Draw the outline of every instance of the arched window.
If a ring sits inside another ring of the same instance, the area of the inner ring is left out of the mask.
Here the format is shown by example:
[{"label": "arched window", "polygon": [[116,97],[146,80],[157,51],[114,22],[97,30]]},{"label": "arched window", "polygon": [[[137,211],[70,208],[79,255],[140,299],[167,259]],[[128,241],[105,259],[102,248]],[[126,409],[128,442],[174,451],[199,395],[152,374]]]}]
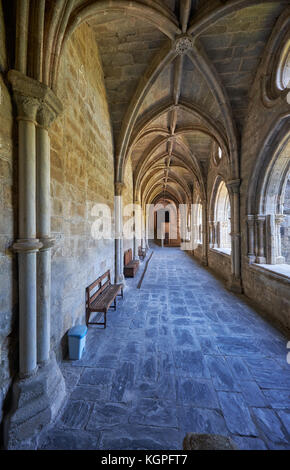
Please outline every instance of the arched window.
[{"label": "arched window", "polygon": [[219,165],[221,161],[223,156],[223,152],[221,147],[216,143],[213,144],[212,156],[214,164],[217,166]]},{"label": "arched window", "polygon": [[286,89],[286,88],[290,88],[290,39],[289,39],[283,48],[281,53],[277,70],[276,81],[276,82],[278,89],[282,91]]},{"label": "arched window", "polygon": [[283,259],[285,263],[290,265],[290,172],[288,176],[283,197],[283,215],[284,219],[281,226],[281,254]]},{"label": "arched window", "polygon": [[203,242],[203,218],[202,211],[203,213],[203,208],[200,197],[198,197],[196,202],[193,206],[193,227],[192,225],[193,233],[193,240],[196,245],[202,244]]},{"label": "arched window", "polygon": [[213,230],[214,230],[212,243],[212,247],[220,249],[227,253],[231,253],[231,210],[229,194],[225,182],[221,181],[218,187],[216,194],[214,210],[214,219]]},{"label": "arched window", "polygon": [[[252,214],[248,216],[248,254],[250,262],[253,262],[264,265],[290,265],[290,181],[290,132],[283,136],[283,127],[281,131],[276,137],[271,148],[271,152],[262,159],[256,170],[256,175],[255,194],[250,191],[248,197],[254,201],[252,206],[254,210]],[[280,270],[276,266],[275,271]],[[281,270],[286,271],[282,266]]]},{"label": "arched window", "polygon": [[203,242],[203,233],[202,222],[203,224],[202,215],[202,206],[201,202],[198,203],[197,212],[197,225],[198,241],[201,245]]}]

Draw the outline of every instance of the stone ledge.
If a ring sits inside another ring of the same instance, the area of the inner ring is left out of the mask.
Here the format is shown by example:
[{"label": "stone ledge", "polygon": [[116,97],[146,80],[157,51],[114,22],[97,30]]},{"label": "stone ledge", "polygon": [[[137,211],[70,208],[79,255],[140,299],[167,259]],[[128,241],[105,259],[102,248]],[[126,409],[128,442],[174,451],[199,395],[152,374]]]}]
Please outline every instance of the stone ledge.
[{"label": "stone ledge", "polygon": [[[252,270],[264,273],[266,276],[281,282],[281,281],[287,284],[290,283],[290,269],[290,265],[274,265],[258,264],[254,263],[248,266],[248,268]],[[287,274],[287,270],[288,272],[289,274]],[[283,266],[283,268],[280,267]]]},{"label": "stone ledge", "polygon": [[224,249],[220,248],[210,248],[209,251],[212,252],[217,253],[230,258],[231,256],[231,252],[227,253],[229,252],[224,251]]}]

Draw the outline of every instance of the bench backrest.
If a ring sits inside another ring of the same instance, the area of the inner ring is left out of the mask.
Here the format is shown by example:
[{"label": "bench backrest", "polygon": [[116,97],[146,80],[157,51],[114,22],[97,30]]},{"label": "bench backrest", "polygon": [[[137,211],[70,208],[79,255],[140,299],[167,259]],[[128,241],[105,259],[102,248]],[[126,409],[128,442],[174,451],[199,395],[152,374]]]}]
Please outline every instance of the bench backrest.
[{"label": "bench backrest", "polygon": [[124,266],[127,266],[132,260],[132,249],[127,249],[129,250],[125,251],[124,256]]},{"label": "bench backrest", "polygon": [[91,284],[86,288],[86,297],[87,305],[90,305],[107,287],[111,284],[110,271],[109,269],[108,271],[98,278]]}]

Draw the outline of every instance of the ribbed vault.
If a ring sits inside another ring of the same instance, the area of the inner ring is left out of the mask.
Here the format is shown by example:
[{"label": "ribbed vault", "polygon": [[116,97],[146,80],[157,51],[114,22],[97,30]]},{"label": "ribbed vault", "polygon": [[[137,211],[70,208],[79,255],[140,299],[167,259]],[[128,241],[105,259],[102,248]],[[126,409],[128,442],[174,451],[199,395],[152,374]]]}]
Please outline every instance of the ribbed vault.
[{"label": "ribbed vault", "polygon": [[[233,0],[226,1],[198,0],[141,0],[137,1],[115,0],[60,0],[56,2],[34,2],[30,7],[33,11],[32,15],[27,1],[19,2],[17,15],[22,18],[18,25],[16,52],[16,68],[56,90],[60,58],[67,42],[73,33],[83,22],[87,22],[93,30],[101,56],[114,138],[116,170],[115,182],[122,182],[127,161],[132,158],[135,198],[142,200],[149,188],[163,192],[176,190],[184,202],[194,190],[192,182],[197,181],[201,193],[205,193],[205,185],[212,149],[218,145],[227,159],[229,180],[239,179],[239,140],[249,102],[249,92],[266,44],[275,22],[289,1]],[[33,46],[35,53],[32,57],[27,46]],[[34,22],[33,35],[29,33],[32,20]]]}]

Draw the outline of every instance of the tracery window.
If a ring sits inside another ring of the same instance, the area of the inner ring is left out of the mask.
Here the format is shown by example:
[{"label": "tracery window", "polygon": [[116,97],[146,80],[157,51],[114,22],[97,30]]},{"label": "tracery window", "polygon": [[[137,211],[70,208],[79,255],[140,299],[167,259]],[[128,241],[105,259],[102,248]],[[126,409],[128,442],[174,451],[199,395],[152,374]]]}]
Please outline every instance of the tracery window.
[{"label": "tracery window", "polygon": [[279,61],[277,69],[276,82],[276,84],[279,90],[285,90],[286,88],[290,88],[290,38],[286,43],[282,50]]},{"label": "tracery window", "polygon": [[210,224],[210,246],[213,248],[219,249],[224,252],[230,254],[231,252],[231,210],[230,199],[228,190],[224,181],[220,181],[220,182],[216,191],[214,205],[214,214],[213,212],[214,220]]},{"label": "tracery window", "polygon": [[263,172],[264,177],[259,182],[256,188],[256,214],[248,215],[248,254],[250,261],[264,265],[283,265],[290,264],[290,136],[288,133],[279,143],[278,148],[274,152]]}]

